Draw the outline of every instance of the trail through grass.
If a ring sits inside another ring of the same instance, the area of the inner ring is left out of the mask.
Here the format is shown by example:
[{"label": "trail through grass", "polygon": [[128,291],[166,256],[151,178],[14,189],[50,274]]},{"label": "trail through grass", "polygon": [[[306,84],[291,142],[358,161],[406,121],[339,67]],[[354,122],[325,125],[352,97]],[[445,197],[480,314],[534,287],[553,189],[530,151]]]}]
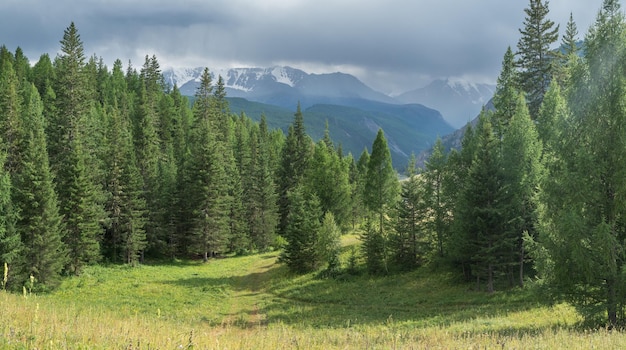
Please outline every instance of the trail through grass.
[{"label": "trail through grass", "polygon": [[[277,252],[260,255],[212,260],[208,263],[180,262],[131,268],[122,266],[90,267],[80,276],[67,279],[57,291],[48,295],[18,295],[0,292],[0,348],[131,348],[272,349],[285,348],[319,349],[484,348],[626,348],[626,336],[619,332],[579,330],[576,325],[580,318],[569,305],[547,305],[526,289],[488,294],[472,291],[470,286],[457,283],[454,274],[426,269],[384,277],[343,275],[336,279],[320,279],[316,274],[292,275],[277,260]],[[346,237],[346,246],[354,245],[354,237]]]}]

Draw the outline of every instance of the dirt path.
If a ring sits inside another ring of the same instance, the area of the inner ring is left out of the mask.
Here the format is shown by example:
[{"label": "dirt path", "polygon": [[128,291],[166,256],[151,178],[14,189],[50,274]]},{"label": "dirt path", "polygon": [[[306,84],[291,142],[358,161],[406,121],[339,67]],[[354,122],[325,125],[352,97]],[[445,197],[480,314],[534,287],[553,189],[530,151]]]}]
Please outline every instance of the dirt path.
[{"label": "dirt path", "polygon": [[267,320],[264,310],[264,306],[270,302],[272,295],[266,292],[265,285],[268,281],[268,277],[269,270],[276,266],[277,255],[273,254],[263,259],[254,260],[250,265],[247,271],[236,277],[232,286],[232,293],[230,297],[230,308],[228,313],[222,322],[223,326],[235,326],[244,328],[257,327],[265,325]]}]

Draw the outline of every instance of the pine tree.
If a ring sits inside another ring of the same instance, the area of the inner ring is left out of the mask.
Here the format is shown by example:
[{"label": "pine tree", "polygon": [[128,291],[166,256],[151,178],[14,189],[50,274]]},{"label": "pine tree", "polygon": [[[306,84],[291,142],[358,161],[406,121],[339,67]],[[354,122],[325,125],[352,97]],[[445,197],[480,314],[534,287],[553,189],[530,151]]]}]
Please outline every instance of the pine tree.
[{"label": "pine tree", "polygon": [[530,114],[533,119],[536,117],[544,95],[548,89],[552,76],[552,61],[554,58],[551,52],[551,45],[558,40],[559,25],[555,27],[554,22],[547,18],[549,12],[548,1],[536,0],[530,0],[529,7],[524,10],[526,14],[524,22],[524,28],[519,30],[521,37],[517,45],[518,49],[517,55],[519,56],[518,65],[521,69],[520,76],[520,80],[523,90],[526,94]]}]

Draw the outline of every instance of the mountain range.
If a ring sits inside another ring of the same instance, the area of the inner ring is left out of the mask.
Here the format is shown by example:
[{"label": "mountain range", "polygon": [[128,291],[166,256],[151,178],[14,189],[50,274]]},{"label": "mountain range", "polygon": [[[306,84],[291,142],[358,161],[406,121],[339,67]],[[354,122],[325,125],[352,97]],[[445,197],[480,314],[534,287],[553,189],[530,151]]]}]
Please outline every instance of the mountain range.
[{"label": "mountain range", "polygon": [[[218,76],[223,77],[232,112],[244,113],[254,120],[259,120],[261,113],[265,114],[270,127],[286,130],[292,120],[296,106],[300,104],[304,114],[307,132],[316,140],[322,137],[327,121],[331,136],[344,150],[358,157],[365,147],[370,148],[379,128],[384,129],[395,167],[399,169],[405,166],[411,153],[418,154],[430,148],[437,138],[450,134],[461,125],[459,116],[465,116],[467,123],[470,115],[476,116],[480,110],[482,101],[489,100],[493,92],[490,87],[449,80],[436,81],[425,87],[393,97],[374,90],[353,76],[345,73],[311,74],[295,68],[278,66],[267,68],[210,69],[215,84]],[[165,82],[170,86],[176,84],[184,95],[193,96],[199,84],[203,68],[166,69],[162,72]],[[439,112],[445,109],[445,115]]]},{"label": "mountain range", "polygon": [[439,110],[448,122],[455,128],[461,128],[476,117],[481,110],[489,101],[493,96],[495,92],[495,85],[483,84],[476,84],[461,80],[449,79],[440,79],[432,82],[427,86],[410,91],[404,93],[395,97],[400,103],[418,103],[427,105],[432,108]]}]

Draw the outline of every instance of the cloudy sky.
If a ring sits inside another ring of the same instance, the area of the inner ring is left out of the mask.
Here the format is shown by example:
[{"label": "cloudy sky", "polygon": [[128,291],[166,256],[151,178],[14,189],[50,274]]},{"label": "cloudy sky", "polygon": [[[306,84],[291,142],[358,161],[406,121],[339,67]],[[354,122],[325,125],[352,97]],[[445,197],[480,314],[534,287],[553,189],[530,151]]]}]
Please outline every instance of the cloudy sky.
[{"label": "cloudy sky", "polygon": [[[501,66],[502,57],[508,45],[515,49],[529,0],[176,0],[1,0],[0,5],[0,42],[13,52],[19,45],[34,64],[44,52],[56,57],[64,30],[73,20],[83,41],[87,55],[97,54],[110,66],[117,57],[126,64],[130,59],[135,67],[141,67],[146,55],[156,55],[162,68],[207,66],[211,68],[290,66],[314,73],[343,72],[352,74],[379,91],[396,94],[423,86],[435,78],[452,77],[477,82],[495,82]],[[550,19],[561,25],[562,33],[571,11],[578,26],[581,39],[593,22],[603,0],[553,0],[549,2]]]}]

